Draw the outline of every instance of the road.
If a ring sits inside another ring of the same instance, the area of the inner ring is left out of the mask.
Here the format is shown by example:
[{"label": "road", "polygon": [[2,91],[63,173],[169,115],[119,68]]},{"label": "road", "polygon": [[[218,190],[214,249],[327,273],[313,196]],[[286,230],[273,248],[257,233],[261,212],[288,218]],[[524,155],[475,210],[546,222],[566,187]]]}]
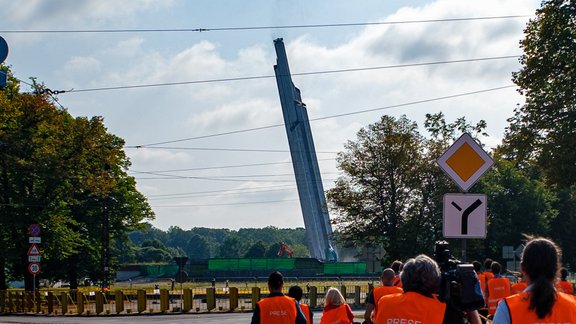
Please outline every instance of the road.
[{"label": "road", "polygon": [[[133,315],[113,316],[111,315],[93,316],[18,316],[14,315],[0,316],[0,324],[40,324],[51,323],[74,324],[94,323],[115,324],[123,324],[132,323],[145,324],[152,323],[175,324],[193,323],[212,324],[227,324],[250,323],[252,313],[212,313],[210,314],[195,314],[143,315]],[[314,312],[314,322],[319,323],[322,313],[320,312]],[[356,320],[360,322],[360,314],[355,311]]]},{"label": "road", "polygon": [[243,323],[250,323],[251,317],[251,313],[233,313],[229,314],[191,314],[157,315],[137,315],[115,316],[12,316],[0,316],[0,323],[4,324],[13,323],[41,324],[48,323],[77,324],[92,323],[115,324],[121,324],[134,323],[143,324],[152,323],[175,324],[194,323],[213,324],[220,323],[224,324]]}]

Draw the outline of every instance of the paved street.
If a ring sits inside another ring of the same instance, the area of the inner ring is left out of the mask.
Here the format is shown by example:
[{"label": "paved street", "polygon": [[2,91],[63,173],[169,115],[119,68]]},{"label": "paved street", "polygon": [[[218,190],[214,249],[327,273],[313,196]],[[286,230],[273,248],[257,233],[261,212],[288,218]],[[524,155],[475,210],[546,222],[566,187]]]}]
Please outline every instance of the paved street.
[{"label": "paved street", "polygon": [[187,314],[165,315],[149,315],[115,316],[83,316],[79,317],[75,316],[54,316],[50,317],[44,316],[0,316],[0,323],[4,324],[21,323],[33,324],[54,323],[72,324],[79,323],[93,323],[116,324],[137,323],[141,324],[154,323],[174,324],[195,323],[215,324],[218,323],[226,324],[241,323],[249,323],[251,318],[251,313],[235,313],[233,314]]},{"label": "paved street", "polygon": [[[229,313],[219,314],[214,313],[210,314],[185,314],[163,315],[136,315],[114,316],[0,316],[0,324],[11,324],[15,323],[30,324],[58,323],[67,324],[99,323],[110,324],[117,324],[136,323],[141,324],[154,323],[175,324],[194,323],[213,324],[217,323],[226,324],[249,323],[252,315],[251,313]],[[314,312],[314,322],[318,323],[322,314],[321,312]],[[360,313],[356,311],[356,320],[360,322]]]}]

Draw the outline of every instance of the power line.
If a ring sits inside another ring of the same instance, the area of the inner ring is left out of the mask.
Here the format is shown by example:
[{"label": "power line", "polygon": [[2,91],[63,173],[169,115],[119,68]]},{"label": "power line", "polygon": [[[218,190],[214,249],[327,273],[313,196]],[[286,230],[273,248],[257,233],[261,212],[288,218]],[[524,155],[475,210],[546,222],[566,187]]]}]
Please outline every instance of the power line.
[{"label": "power line", "polygon": [[266,201],[244,202],[232,203],[210,204],[197,204],[175,205],[164,205],[150,206],[153,208],[177,208],[200,207],[204,207],[225,206],[242,205],[265,204],[270,204],[290,202],[299,201],[299,199],[289,199],[287,200],[280,200]]},{"label": "power line", "polygon": [[534,15],[508,15],[506,16],[472,17],[458,18],[447,18],[420,20],[389,21],[381,22],[338,23],[330,24],[311,24],[291,25],[269,26],[222,27],[208,28],[166,28],[144,29],[88,29],[66,30],[0,30],[0,33],[30,34],[37,33],[63,33],[67,34],[76,33],[145,33],[168,32],[198,32],[221,31],[244,31],[255,30],[278,29],[292,29],[315,28],[352,27],[382,25],[407,24],[428,23],[453,22],[506,19],[514,19],[531,17]]},{"label": "power line", "polygon": [[[101,91],[120,90],[157,87],[171,86],[225,82],[242,81],[264,79],[275,78],[275,75],[264,75],[262,76],[252,76],[232,78],[211,79],[174,82],[159,83],[135,85],[117,86],[79,89],[63,90],[59,90],[54,93],[58,94]],[[354,72],[398,68],[413,67],[448,64],[474,62],[495,60],[506,59],[519,58],[521,55],[511,55],[505,56],[480,58],[464,59],[459,60],[439,61],[419,63],[401,64],[375,67],[353,68],[341,69],[333,70],[292,73],[292,76],[302,76]]]},{"label": "power line", "polygon": [[[222,166],[202,167],[197,168],[175,169],[168,170],[152,171],[144,171],[130,170],[130,172],[141,173],[154,172],[152,173],[175,172],[195,171],[202,170],[224,169],[233,168],[240,168],[244,167],[263,166],[271,165],[288,164],[292,164],[292,161],[286,161],[284,162],[280,162],[258,163],[249,164],[229,165]],[[334,161],[334,159],[328,158],[318,159],[318,161]]]},{"label": "power line", "polygon": [[[289,153],[289,150],[284,150],[262,149],[243,149],[237,148],[216,148],[194,147],[176,147],[154,146],[127,146],[124,148],[131,149],[139,149],[143,148],[150,149],[156,149],[179,150],[190,150],[213,151],[236,152],[251,152],[272,153]],[[336,154],[339,152],[333,151],[316,151],[317,154]]]},{"label": "power line", "polygon": [[[458,94],[426,99],[405,103],[386,106],[362,110],[354,112],[332,115],[310,119],[308,121],[315,121],[359,114],[402,107],[419,104],[443,100],[472,95],[515,87],[515,85],[507,85],[509,86],[504,86],[468,92]],[[229,135],[249,132],[279,127],[286,125],[284,124],[275,124],[277,125],[272,125],[225,132],[205,135],[174,140],[133,146],[132,147],[140,148],[150,146],[161,145],[180,142]]]},{"label": "power line", "polygon": [[[276,185],[272,186],[264,186],[252,188],[237,189],[217,190],[206,191],[194,192],[182,193],[168,194],[146,195],[149,198],[157,199],[166,197],[187,196],[191,196],[208,194],[221,193],[228,193],[232,194],[236,193],[240,194],[245,192],[250,193],[253,189],[255,193],[256,192],[261,192],[269,190],[272,188],[296,189],[297,188],[292,185]],[[285,190],[283,189],[277,189],[280,190]],[[264,189],[266,190],[259,190]]]}]

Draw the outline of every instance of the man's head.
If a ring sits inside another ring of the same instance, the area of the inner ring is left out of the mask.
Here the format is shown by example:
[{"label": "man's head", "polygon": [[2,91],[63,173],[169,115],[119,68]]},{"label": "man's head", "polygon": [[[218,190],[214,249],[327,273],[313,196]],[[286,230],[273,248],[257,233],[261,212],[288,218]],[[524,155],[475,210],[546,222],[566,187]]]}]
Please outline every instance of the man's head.
[{"label": "man's head", "polygon": [[293,298],[297,301],[300,301],[303,295],[303,291],[301,287],[297,286],[293,286],[289,288],[288,292],[288,296]]},{"label": "man's head", "polygon": [[491,272],[496,275],[499,275],[501,272],[501,266],[498,262],[494,261],[491,265]]},{"label": "man's head", "polygon": [[396,273],[394,274],[399,274],[401,272],[403,265],[403,263],[399,260],[397,260],[392,263],[390,268]]},{"label": "man's head", "polygon": [[390,268],[387,268],[383,270],[381,277],[382,284],[385,286],[392,286],[394,281],[395,275],[395,274],[394,270]]},{"label": "man's head", "polygon": [[401,275],[402,286],[405,292],[409,292],[410,291],[419,293],[426,296],[432,296],[437,290],[439,286],[441,272],[436,262],[428,256],[422,254],[410,259],[404,264]]},{"label": "man's head", "polygon": [[472,264],[475,271],[475,272],[479,274],[481,271],[481,263],[478,261],[473,261]]},{"label": "man's head", "polygon": [[485,271],[491,271],[491,265],[493,261],[492,259],[488,258],[486,258],[484,262],[484,267]]},{"label": "man's head", "polygon": [[274,291],[277,292],[282,290],[284,282],[283,281],[283,276],[280,272],[276,271],[272,273],[271,273],[268,279],[268,286],[270,291]]}]

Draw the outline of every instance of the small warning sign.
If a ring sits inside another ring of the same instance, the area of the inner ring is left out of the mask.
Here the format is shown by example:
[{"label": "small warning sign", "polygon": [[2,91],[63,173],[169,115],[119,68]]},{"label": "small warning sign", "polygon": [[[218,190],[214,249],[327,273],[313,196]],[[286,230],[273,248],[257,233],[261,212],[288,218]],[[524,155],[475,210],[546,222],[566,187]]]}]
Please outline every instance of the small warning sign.
[{"label": "small warning sign", "polygon": [[28,250],[27,255],[30,256],[40,255],[40,252],[37,245],[36,244],[32,244]]}]

